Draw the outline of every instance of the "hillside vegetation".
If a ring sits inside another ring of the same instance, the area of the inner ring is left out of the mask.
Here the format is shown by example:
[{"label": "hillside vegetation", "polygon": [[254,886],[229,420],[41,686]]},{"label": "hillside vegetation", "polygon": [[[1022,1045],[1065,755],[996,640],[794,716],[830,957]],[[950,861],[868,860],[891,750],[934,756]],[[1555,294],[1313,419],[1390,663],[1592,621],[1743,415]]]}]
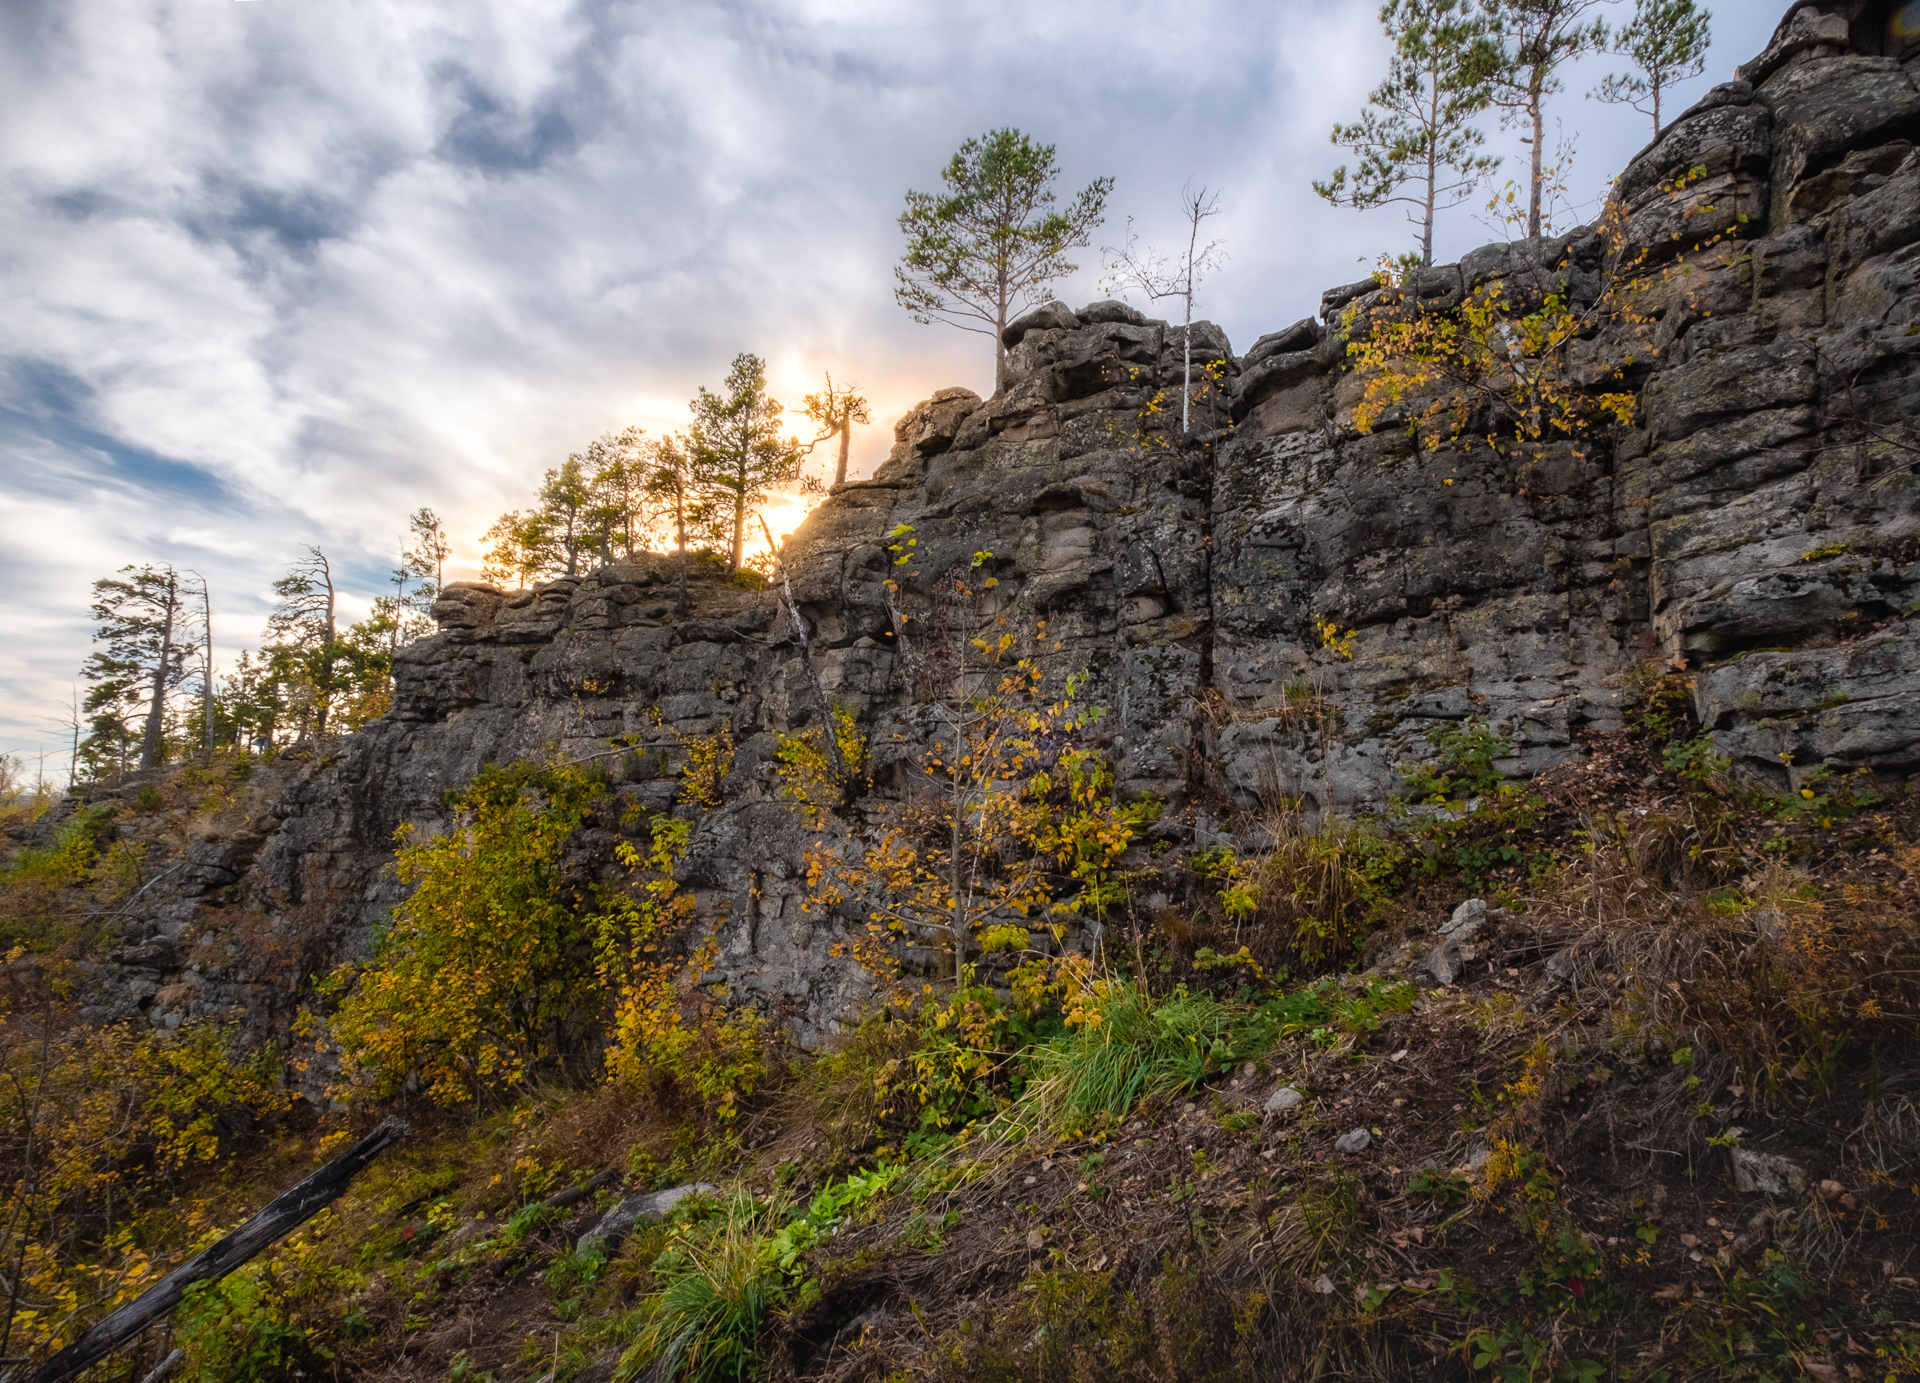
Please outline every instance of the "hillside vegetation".
[{"label": "hillside vegetation", "polygon": [[[1910,919],[1920,880],[1920,824],[1910,800],[1858,778],[1782,799],[1732,787],[1684,717],[1681,674],[1644,681],[1632,731],[1524,787],[1499,781],[1483,727],[1443,736],[1394,815],[1310,827],[1284,802],[1231,823],[1253,852],[1173,843],[1172,824],[1112,803],[1095,720],[1027,695],[1018,671],[974,702],[973,751],[1015,756],[991,770],[1011,786],[987,870],[1035,917],[1097,909],[1100,953],[1076,958],[984,927],[958,985],[904,979],[874,952],[880,999],[866,1023],[808,1054],[714,986],[672,868],[689,820],[712,802],[694,754],[678,808],[636,812],[590,763],[489,769],[460,793],[456,831],[398,845],[414,894],[366,964],[334,972],[292,1041],[189,1022],[172,1031],[92,1026],[76,1001],[126,899],[207,813],[258,810],[243,763],[181,769],[47,830],[16,816],[3,896],[14,949],[7,973],[9,1353],[40,1353],[247,1214],[378,1114],[400,1110],[416,1130],[331,1210],[238,1274],[195,1292],[170,1329],[191,1378],[632,1378],[1898,1377],[1920,1366],[1913,1251],[1920,1198],[1920,956]],[[940,847],[940,824],[901,813],[842,877]],[[801,813],[824,780],[819,737],[789,741],[786,780]],[[610,1235],[583,1236],[637,1193],[692,1185]]]}]

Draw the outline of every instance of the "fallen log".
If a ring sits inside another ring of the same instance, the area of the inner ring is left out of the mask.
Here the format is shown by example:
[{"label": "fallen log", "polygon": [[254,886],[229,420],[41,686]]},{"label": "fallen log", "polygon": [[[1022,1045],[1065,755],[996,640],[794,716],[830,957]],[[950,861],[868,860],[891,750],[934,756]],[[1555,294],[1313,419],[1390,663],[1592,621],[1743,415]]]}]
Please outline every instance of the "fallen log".
[{"label": "fallen log", "polygon": [[55,1383],[79,1373],[139,1334],[152,1320],[177,1306],[188,1287],[198,1282],[218,1280],[238,1268],[331,1203],[380,1152],[409,1133],[407,1124],[390,1117],[338,1158],[325,1165],[268,1204],[252,1219],[173,1271],[133,1301],[109,1314],[73,1343],[53,1356],[32,1377],[32,1383]]}]

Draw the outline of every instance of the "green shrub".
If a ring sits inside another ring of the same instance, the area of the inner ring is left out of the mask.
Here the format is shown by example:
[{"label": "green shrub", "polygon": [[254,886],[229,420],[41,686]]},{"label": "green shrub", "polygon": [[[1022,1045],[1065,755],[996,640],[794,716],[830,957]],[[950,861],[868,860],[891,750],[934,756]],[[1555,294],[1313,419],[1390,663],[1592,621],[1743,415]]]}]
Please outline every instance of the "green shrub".
[{"label": "green shrub", "polygon": [[240,1272],[214,1282],[200,1282],[188,1288],[179,1311],[178,1338],[203,1383],[270,1383],[294,1377],[305,1366],[329,1356],[310,1345],[305,1333],[286,1320],[280,1304],[255,1272]]},{"label": "green shrub", "polygon": [[1157,1007],[1136,983],[1114,985],[1082,1014],[1083,1020],[1073,1033],[1035,1050],[1030,1060],[1036,1080],[1043,1086],[1038,1098],[1059,1121],[1073,1127],[1103,1117],[1119,1119],[1142,1100],[1187,1091],[1234,1057],[1234,1010],[1211,996],[1180,989]]},{"label": "green shrub", "polygon": [[753,1346],[770,1313],[788,1300],[787,1279],[774,1261],[770,1240],[762,1235],[763,1213],[748,1200],[731,1206],[723,1223],[681,1235],[676,1245],[654,1260],[653,1275],[663,1288],[644,1303],[641,1333],[622,1358],[614,1377],[622,1382],[644,1375],[653,1379],[701,1383],[744,1378],[753,1364]]}]

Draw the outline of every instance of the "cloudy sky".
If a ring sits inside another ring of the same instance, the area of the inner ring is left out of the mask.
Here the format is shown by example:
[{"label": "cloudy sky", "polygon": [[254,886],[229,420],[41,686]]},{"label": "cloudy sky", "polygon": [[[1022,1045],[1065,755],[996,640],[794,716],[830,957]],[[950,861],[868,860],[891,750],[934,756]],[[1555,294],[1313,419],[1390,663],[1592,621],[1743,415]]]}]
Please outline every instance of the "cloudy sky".
[{"label": "cloudy sky", "polygon": [[[346,574],[354,614],[380,589],[407,512],[425,503],[448,519],[459,576],[478,574],[479,535],[501,510],[524,504],[541,471],[609,428],[682,428],[690,395],[744,349],[767,357],[777,396],[795,402],[828,371],[866,386],[878,423],[855,436],[854,470],[878,464],[899,414],[938,387],[991,385],[987,338],[913,324],[891,299],[902,192],[929,188],[961,139],[1009,123],[1058,146],[1063,192],[1112,174],[1109,221],[1059,296],[1075,304],[1101,296],[1098,247],[1118,241],[1129,213],[1146,239],[1171,239],[1185,180],[1219,188],[1229,260],[1199,304],[1239,347],[1314,310],[1322,287],[1358,278],[1376,253],[1411,243],[1396,209],[1360,215],[1321,204],[1308,185],[1336,162],[1326,129],[1357,114],[1386,63],[1373,0],[1272,0],[1268,3],[938,0],[6,0],[0,13],[0,519],[0,752],[64,751],[61,711],[89,645],[89,582],[127,563],[166,560],[208,575],[225,656],[258,641],[272,578],[309,544],[322,545]],[[1650,131],[1633,111],[1582,100],[1606,65],[1573,72],[1555,110],[1577,139],[1573,194],[1593,200]],[[1708,72],[1680,94],[1689,101],[1762,47],[1784,3],[1721,0]],[[1496,233],[1462,208],[1444,222],[1437,251],[1450,259]],[[1514,156],[1519,144],[1489,122],[1493,145]]]}]

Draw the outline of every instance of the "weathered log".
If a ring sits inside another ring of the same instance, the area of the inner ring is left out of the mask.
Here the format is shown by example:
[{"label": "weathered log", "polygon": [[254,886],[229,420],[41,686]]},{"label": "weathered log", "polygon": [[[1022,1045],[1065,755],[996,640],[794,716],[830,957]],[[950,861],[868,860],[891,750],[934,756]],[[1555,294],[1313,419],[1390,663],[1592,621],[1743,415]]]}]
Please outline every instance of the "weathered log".
[{"label": "weathered log", "polygon": [[587,1181],[556,1193],[546,1198],[543,1203],[547,1207],[558,1209],[567,1209],[590,1196],[603,1187],[613,1182],[619,1174],[619,1169],[610,1169],[602,1171]]},{"label": "weathered log", "polygon": [[183,1264],[130,1303],[109,1314],[73,1343],[49,1359],[33,1376],[33,1383],[53,1383],[73,1376],[133,1338],[155,1318],[174,1308],[192,1284],[223,1278],[319,1212],[345,1191],[350,1181],[383,1150],[409,1133],[408,1125],[390,1117],[346,1152],[276,1198],[245,1224]]}]

